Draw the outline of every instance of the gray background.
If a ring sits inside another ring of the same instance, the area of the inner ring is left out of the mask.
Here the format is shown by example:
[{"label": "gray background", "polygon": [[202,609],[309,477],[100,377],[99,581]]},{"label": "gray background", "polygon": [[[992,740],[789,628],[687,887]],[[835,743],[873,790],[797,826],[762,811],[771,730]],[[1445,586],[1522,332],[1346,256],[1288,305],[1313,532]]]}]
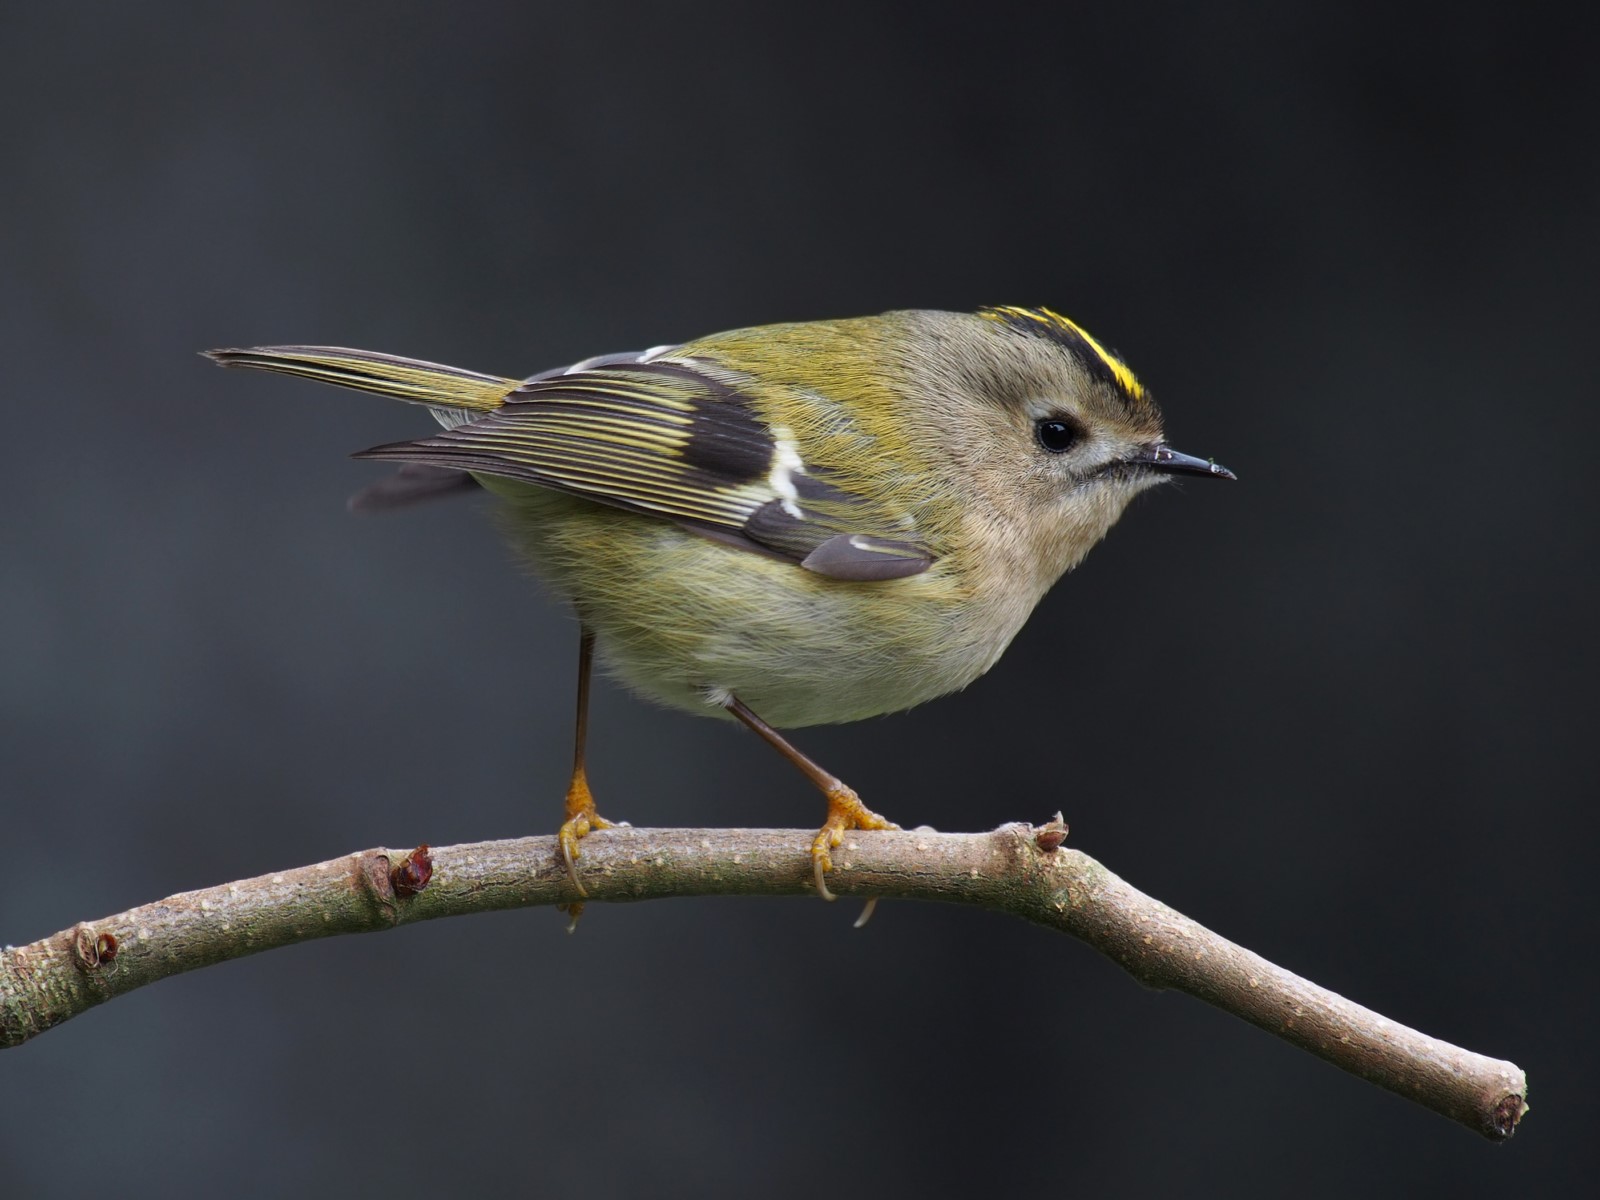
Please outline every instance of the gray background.
[{"label": "gray background", "polygon": [[[303,340],[369,346],[508,374],[749,323],[988,303],[1051,304],[1118,347],[1164,402],[1174,444],[1233,466],[1240,484],[1171,487],[1141,502],[976,687],[907,715],[800,735],[804,746],[899,821],[970,830],[1066,809],[1076,845],[1202,922],[1393,1017],[1530,1069],[1534,1115],[1501,1149],[1188,999],[1146,991],[1078,944],[983,913],[894,903],[856,934],[853,905],[726,900],[594,909],[574,939],[550,911],[501,914],[287,949],[149,987],[0,1057],[0,1176],[7,1196],[352,1194],[777,1195],[1066,1190],[1087,1194],[1559,1194],[1593,1166],[1593,801],[1596,77],[1583,29],[1533,27],[1501,6],[1057,6],[749,7],[744,6],[172,4],[8,5],[0,93],[0,333],[8,446],[1,493],[0,940],[19,942],[159,896],[381,844],[445,843],[553,830],[567,761],[573,622],[513,565],[471,500],[379,520],[347,517],[343,499],[381,471],[344,453],[429,429],[425,413],[292,381],[222,375],[194,355],[207,346]],[[604,810],[642,824],[814,825],[818,799],[750,736],[643,705],[607,686],[597,696],[593,772]]]}]

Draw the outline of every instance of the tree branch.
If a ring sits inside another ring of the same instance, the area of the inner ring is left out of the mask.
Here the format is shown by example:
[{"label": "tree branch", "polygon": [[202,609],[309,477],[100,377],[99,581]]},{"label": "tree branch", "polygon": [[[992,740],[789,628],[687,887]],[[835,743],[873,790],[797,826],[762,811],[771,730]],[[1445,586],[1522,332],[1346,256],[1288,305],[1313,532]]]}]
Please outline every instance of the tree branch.
[{"label": "tree branch", "polygon": [[[1125,883],[1093,859],[1060,846],[1066,831],[1058,819],[1041,828],[1012,824],[986,834],[854,833],[836,855],[830,886],[840,894],[951,901],[1009,913],[1081,938],[1149,986],[1185,991],[1339,1066],[1499,1141],[1510,1137],[1526,1108],[1526,1077],[1515,1064],[1479,1055],[1426,1036],[1333,994],[1228,941]],[[0,952],[0,1046],[14,1046],[104,1001],[167,976],[286,944],[472,912],[577,901],[552,836],[401,852],[373,849],[305,867],[174,896]],[[585,839],[579,866],[591,901],[633,901],[675,896],[808,894],[813,891],[809,850],[813,831],[638,829],[622,827]]]}]

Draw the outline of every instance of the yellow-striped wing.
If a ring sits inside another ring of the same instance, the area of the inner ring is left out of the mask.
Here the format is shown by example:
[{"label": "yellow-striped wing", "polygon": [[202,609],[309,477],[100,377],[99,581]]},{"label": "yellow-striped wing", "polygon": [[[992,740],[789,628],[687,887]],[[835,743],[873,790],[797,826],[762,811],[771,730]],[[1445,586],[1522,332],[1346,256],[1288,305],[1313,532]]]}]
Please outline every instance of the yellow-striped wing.
[{"label": "yellow-striped wing", "polygon": [[825,464],[808,464],[788,433],[772,428],[740,385],[688,358],[649,357],[535,377],[510,392],[499,407],[431,438],[379,447],[357,456],[483,473],[560,490],[640,513],[668,519],[738,545],[786,558],[831,577],[863,581],[892,579],[923,572],[934,560],[926,548],[895,530],[865,497],[853,496],[830,481]]}]

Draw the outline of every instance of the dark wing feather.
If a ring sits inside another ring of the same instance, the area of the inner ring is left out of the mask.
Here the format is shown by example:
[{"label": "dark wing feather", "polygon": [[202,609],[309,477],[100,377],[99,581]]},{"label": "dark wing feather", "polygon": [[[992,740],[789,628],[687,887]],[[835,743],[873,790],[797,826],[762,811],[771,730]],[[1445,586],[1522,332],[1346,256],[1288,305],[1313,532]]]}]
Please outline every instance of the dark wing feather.
[{"label": "dark wing feather", "polygon": [[860,582],[899,578],[927,570],[934,556],[870,503],[828,483],[826,464],[804,463],[797,447],[771,428],[738,385],[698,368],[692,359],[665,359],[647,362],[585,363],[582,369],[532,378],[510,394],[502,408],[427,439],[378,447],[357,456],[482,473],[555,489],[632,511],[671,520],[726,541],[793,561],[819,574]]},{"label": "dark wing feather", "polygon": [[404,508],[447,496],[477,490],[478,485],[472,476],[461,472],[407,461],[389,478],[370,484],[348,500],[349,511],[365,514]]}]

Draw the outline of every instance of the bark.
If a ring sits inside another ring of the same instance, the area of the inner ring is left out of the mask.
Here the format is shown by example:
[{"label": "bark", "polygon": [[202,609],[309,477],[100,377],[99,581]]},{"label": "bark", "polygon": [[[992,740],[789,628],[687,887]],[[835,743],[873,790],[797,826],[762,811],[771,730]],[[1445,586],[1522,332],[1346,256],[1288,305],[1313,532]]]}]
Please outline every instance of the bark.
[{"label": "bark", "polygon": [[[1127,884],[1092,858],[1061,846],[1066,830],[1057,819],[1044,826],[1008,825],[987,834],[946,834],[929,831],[855,832],[835,854],[828,885],[840,895],[934,900],[970,904],[1021,917],[1084,940],[1148,986],[1185,991],[1339,1066],[1496,1140],[1509,1138],[1526,1109],[1526,1079],[1519,1067],[1441,1042],[1359,1006],[1241,948]],[[363,850],[338,859],[173,896],[0,952],[0,1047],[17,1045],[100,1003],[167,976],[291,943],[473,912],[537,905],[574,906],[578,899],[552,836],[409,851]],[[640,901],[675,896],[809,894],[813,889],[809,831],[654,829],[620,827],[585,838],[578,864],[590,902]]]}]

